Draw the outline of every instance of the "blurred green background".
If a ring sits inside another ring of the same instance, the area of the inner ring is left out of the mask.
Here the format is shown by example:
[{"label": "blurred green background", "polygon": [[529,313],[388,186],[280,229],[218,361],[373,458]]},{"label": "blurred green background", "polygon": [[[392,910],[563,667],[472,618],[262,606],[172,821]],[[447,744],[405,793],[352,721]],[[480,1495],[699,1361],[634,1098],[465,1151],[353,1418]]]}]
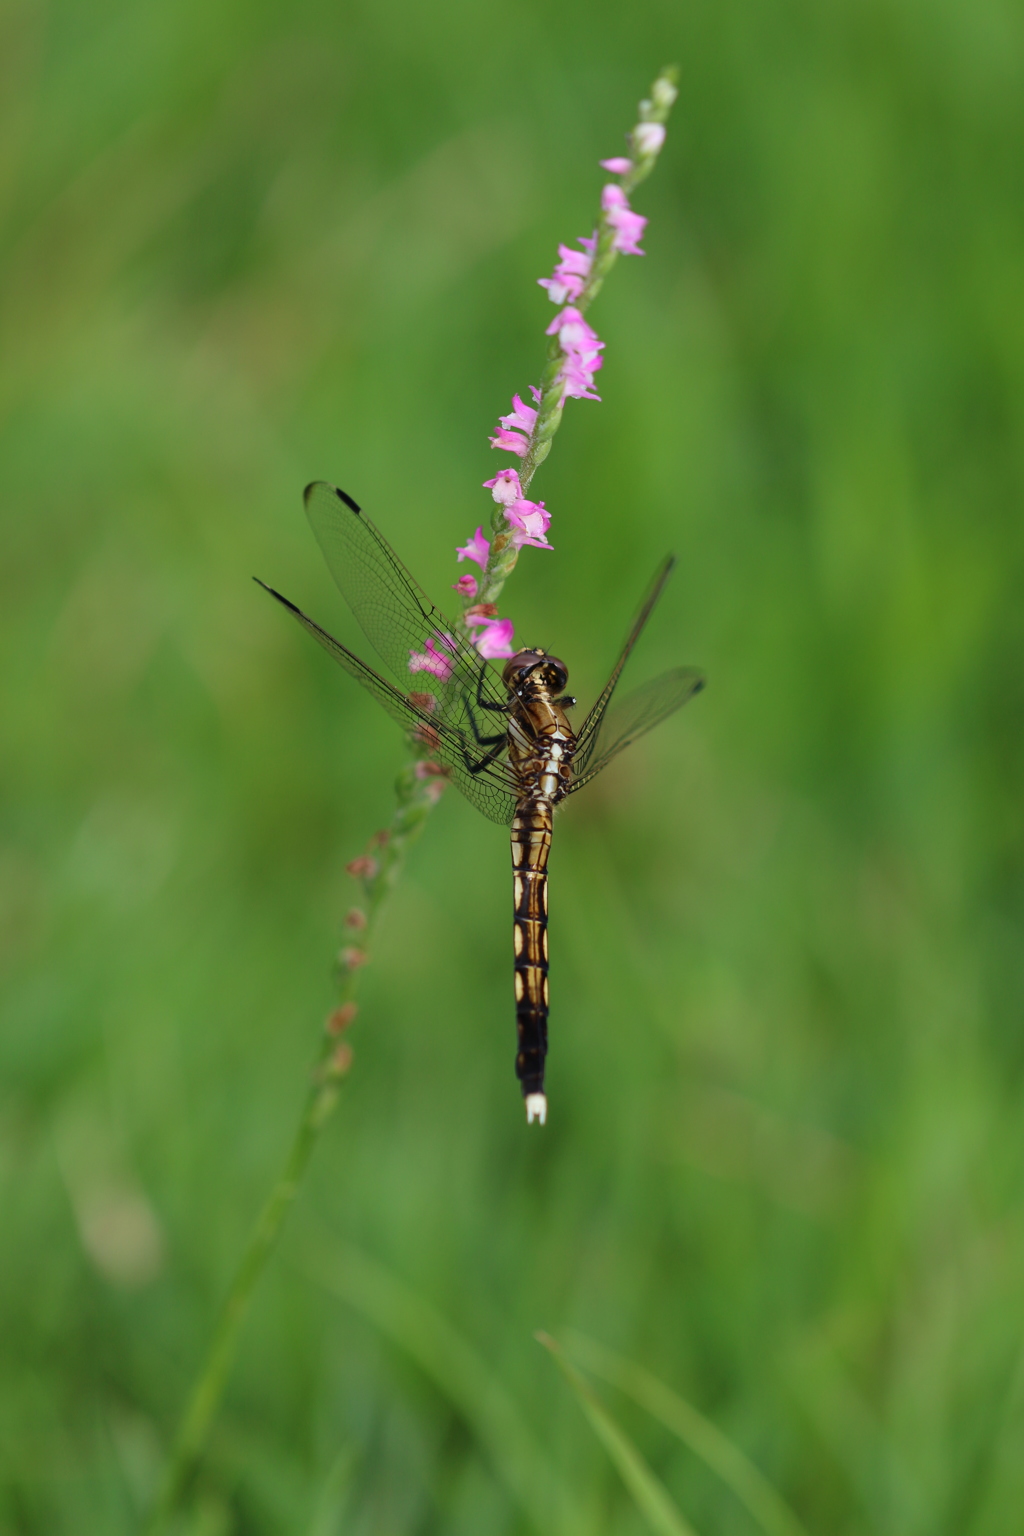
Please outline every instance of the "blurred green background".
[{"label": "blurred green background", "polygon": [[[1024,36],[1014,0],[648,0],[643,5],[172,0],[10,3],[1,22],[3,701],[0,1518],[2,1536],[135,1532],[236,1258],[293,1132],[354,887],[343,868],[387,818],[403,748],[396,728],[249,580],[258,573],[351,643],[357,639],[300,510],[306,480],[335,479],[360,500],[439,601],[458,573],[452,551],[488,513],[489,430],[540,370],[554,246],[591,229],[602,173],[658,66],[677,58],[682,89],[658,172],[637,194],[648,256],[620,263],[591,315],[607,344],[601,404],[573,403],[534,490],[552,509],[554,554],[527,553],[505,595],[519,638],[565,655],[581,698],[596,692],[657,558],[674,547],[682,565],[631,669],[634,683],[677,661],[707,668],[709,691],[565,810],[552,856],[550,1125],[527,1135],[513,1070],[509,853],[505,835],[450,792],[415,850],[364,984],[352,1075],[254,1311],[184,1529],[197,1533],[513,1536],[542,1528],[524,1456],[485,1431],[491,1385],[556,1470],[580,1534],[631,1536],[646,1529],[533,1329],[575,1327],[644,1364],[708,1415],[783,1492],[813,1536],[994,1536],[1024,1529],[1024,880],[1021,476],[1024,472]],[[662,1428],[608,1390],[604,1397],[702,1536],[748,1536],[757,1528],[733,1494]],[[454,1327],[480,1369],[470,1390],[430,1329]]]}]

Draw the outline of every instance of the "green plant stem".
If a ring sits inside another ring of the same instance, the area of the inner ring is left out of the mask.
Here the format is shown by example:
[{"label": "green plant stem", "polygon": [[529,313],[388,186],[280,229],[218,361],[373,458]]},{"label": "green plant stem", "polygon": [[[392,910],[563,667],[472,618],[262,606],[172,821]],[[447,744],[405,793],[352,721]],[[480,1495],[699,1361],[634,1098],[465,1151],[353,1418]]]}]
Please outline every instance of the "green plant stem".
[{"label": "green plant stem", "polygon": [[320,1133],[336,1107],[342,1082],[351,1067],[352,1050],[339,1036],[355,1018],[355,996],[383,905],[397,882],[408,848],[420,834],[444,781],[422,773],[423,748],[413,747],[416,757],[396,780],[396,807],[388,830],[373,839],[373,851],[348,866],[362,887],[365,906],[350,915],[349,923],[360,942],[341,949],[338,1006],[329,1017],[298,1126],[283,1167],[257,1219],[232,1282],[219,1321],[183,1413],[162,1487],[144,1528],[145,1536],[163,1536],[196,1468],[223,1394],[243,1323],[256,1286],[277,1243],[285,1219],[300,1186]]}]

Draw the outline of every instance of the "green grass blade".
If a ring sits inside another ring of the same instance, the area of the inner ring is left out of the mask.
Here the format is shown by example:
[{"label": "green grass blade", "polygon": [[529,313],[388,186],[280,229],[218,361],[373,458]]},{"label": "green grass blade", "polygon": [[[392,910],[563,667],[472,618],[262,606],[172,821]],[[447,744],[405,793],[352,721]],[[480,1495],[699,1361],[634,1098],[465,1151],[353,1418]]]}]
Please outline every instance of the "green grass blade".
[{"label": "green grass blade", "polygon": [[354,1446],[348,1445],[343,1448],[330,1467],[318,1500],[308,1531],[306,1536],[341,1536],[341,1523],[349,1495],[357,1461],[357,1454]]},{"label": "green grass blade", "polygon": [[318,1243],[315,1250],[308,1250],[302,1269],[316,1283],[360,1312],[415,1361],[463,1418],[481,1446],[495,1474],[538,1531],[550,1536],[551,1531],[575,1529],[571,1503],[561,1482],[513,1400],[506,1394],[481,1356],[430,1303],[369,1257],[348,1245]]},{"label": "green grass blade", "polygon": [[687,1445],[731,1489],[768,1536],[807,1536],[806,1529],[783,1499],[746,1455],[700,1412],[645,1369],[574,1330],[566,1333],[566,1347],[585,1367],[630,1398]]},{"label": "green grass blade", "polygon": [[622,1478],[640,1511],[657,1536],[696,1536],[694,1529],[685,1519],[661,1482],[651,1470],[633,1443],[614,1421],[588,1383],[565,1356],[556,1341],[542,1331],[534,1336],[551,1354],[577,1397],[588,1420]]}]

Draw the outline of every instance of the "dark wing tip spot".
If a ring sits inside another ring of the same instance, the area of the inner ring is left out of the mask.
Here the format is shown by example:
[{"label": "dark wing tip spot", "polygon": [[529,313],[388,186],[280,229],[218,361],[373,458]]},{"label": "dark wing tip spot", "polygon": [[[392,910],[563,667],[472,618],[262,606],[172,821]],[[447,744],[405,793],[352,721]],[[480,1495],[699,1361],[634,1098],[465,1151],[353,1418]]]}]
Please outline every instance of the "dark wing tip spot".
[{"label": "dark wing tip spot", "polygon": [[300,610],[285,597],[259,578],[253,577],[254,582],[260,586],[284,606],[294,613],[299,614]]},{"label": "dark wing tip spot", "polygon": [[326,490],[333,490],[338,501],[344,501],[345,507],[350,507],[354,511],[363,511],[358,501],[353,501],[352,496],[348,495],[347,490],[339,490],[338,485],[330,485],[325,481],[310,481],[302,495],[302,501],[309,505],[310,496],[322,486]]}]

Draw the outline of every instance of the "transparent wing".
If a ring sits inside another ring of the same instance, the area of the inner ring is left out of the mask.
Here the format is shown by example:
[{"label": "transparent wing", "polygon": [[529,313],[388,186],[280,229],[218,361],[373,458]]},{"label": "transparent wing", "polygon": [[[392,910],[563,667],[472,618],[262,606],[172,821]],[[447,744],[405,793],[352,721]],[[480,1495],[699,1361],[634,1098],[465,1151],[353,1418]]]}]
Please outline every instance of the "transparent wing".
[{"label": "transparent wing", "polygon": [[[362,629],[403,692],[408,688],[431,692],[437,699],[437,715],[473,737],[475,733],[465,705],[468,698],[480,714],[477,698],[504,708],[509,697],[497,674],[449,620],[429,600],[376,528],[350,496],[325,482],[313,482],[304,493],[307,515],[332,575]],[[484,711],[484,717],[497,718],[497,711]]]},{"label": "transparent wing", "polygon": [[[257,579],[259,585],[282,604],[336,661],[368,690],[398,723],[427,743],[433,756],[444,765],[453,781],[470,802],[491,820],[503,825],[510,824],[515,814],[516,802],[511,775],[501,762],[489,764],[476,773],[471,773],[469,765],[480,761],[489,749],[443,718],[436,708],[425,707],[402,693],[337,641],[281,594]],[[506,717],[490,715],[489,720],[498,720],[498,726],[488,728],[489,734],[499,729]],[[417,699],[425,701],[432,698],[432,694],[417,692]]]},{"label": "transparent wing", "polygon": [[622,671],[662,592],[665,584],[676,562],[674,555],[668,555],[656,572],[621,652],[604,689],[579,730],[574,755],[574,772],[581,780],[586,773],[602,733],[602,722]]},{"label": "transparent wing", "polygon": [[575,772],[576,760],[574,755],[574,778],[568,793],[575,792],[601,772],[616,755],[677,710],[704,687],[704,678],[696,671],[686,668],[675,668],[641,686],[608,712],[600,732],[601,751],[595,756],[591,755],[583,773]]}]

